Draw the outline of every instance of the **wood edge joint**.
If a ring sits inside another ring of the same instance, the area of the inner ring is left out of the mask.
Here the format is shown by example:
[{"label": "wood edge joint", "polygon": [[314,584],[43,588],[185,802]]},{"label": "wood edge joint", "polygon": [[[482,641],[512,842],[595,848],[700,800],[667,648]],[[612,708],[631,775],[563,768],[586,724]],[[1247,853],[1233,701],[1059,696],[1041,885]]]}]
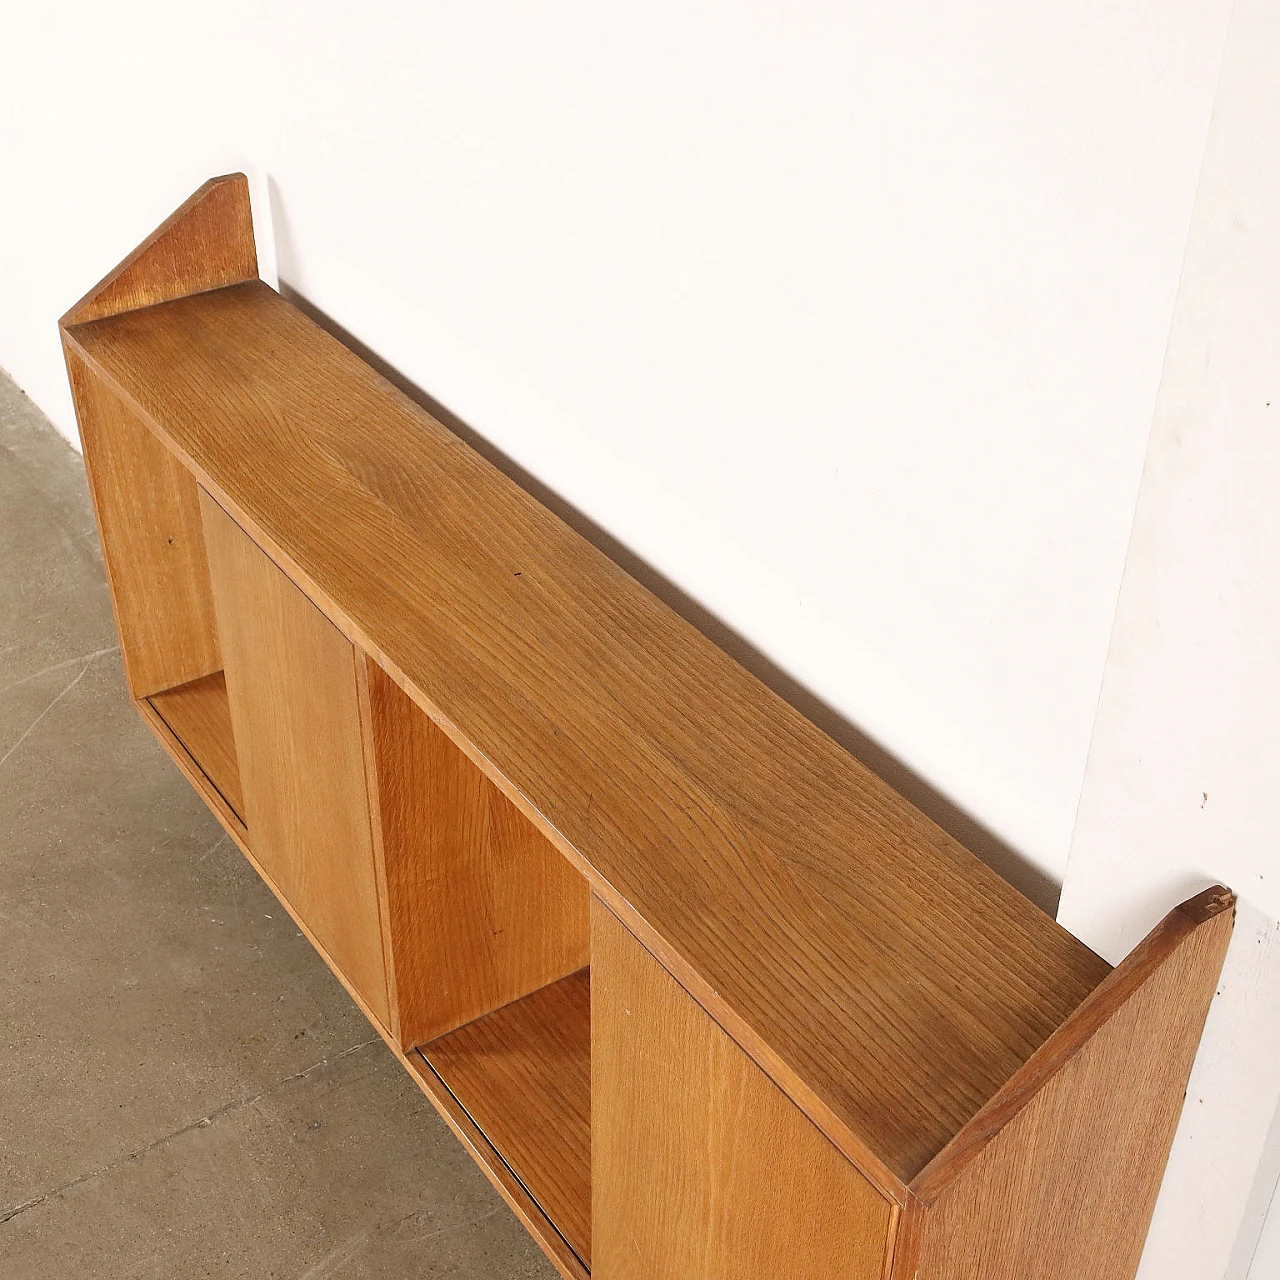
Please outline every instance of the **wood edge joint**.
[{"label": "wood edge joint", "polygon": [[1222,885],[1214,885],[1173,908],[1028,1059],[956,1135],[908,1184],[909,1195],[924,1208],[934,1204],[973,1160],[1035,1098],[1197,931],[1221,919],[1226,925],[1222,947],[1223,955],[1234,921],[1237,896]]}]

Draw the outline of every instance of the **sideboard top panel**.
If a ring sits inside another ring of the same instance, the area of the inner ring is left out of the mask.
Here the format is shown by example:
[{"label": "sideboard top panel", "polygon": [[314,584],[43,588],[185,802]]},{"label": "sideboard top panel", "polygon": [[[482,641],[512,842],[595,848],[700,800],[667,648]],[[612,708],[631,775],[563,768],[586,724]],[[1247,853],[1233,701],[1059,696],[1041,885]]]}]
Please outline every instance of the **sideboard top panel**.
[{"label": "sideboard top panel", "polygon": [[594,886],[681,981],[831,1137],[874,1176],[909,1182],[1109,972],[1108,966],[553,514],[263,283],[251,281],[76,326],[66,336],[336,623],[365,647],[587,874]]}]

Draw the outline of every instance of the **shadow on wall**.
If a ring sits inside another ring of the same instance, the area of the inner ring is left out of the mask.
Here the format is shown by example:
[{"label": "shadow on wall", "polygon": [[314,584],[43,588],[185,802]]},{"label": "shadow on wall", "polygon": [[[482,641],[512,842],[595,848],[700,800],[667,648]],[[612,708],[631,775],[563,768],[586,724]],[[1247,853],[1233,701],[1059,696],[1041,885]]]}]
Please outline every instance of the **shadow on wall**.
[{"label": "shadow on wall", "polygon": [[[762,682],[872,770],[931,819],[1047,913],[1056,915],[1061,886],[785,671],[752,644],[567,501],[537,479],[281,280],[280,291],[290,302],[602,552]],[[292,262],[285,243],[278,245],[282,267]],[[278,241],[283,228],[277,216],[276,231]]]}]

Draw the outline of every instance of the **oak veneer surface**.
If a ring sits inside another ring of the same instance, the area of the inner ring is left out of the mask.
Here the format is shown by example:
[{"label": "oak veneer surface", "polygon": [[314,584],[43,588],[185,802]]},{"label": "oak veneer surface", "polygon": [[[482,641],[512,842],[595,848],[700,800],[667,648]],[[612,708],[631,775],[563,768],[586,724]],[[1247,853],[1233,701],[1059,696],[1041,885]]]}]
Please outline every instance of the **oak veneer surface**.
[{"label": "oak veneer surface", "polygon": [[590,975],[585,968],[427,1044],[419,1051],[585,1265],[591,1264],[591,1086]]},{"label": "oak veneer surface", "polygon": [[589,895],[585,879],[375,663],[366,666],[375,812],[380,828],[399,1040],[405,1049],[423,1043],[588,965],[589,961]]},{"label": "oak veneer surface", "polygon": [[1182,1105],[1183,1094],[1232,931],[1235,898],[1216,888],[1175,910],[1110,976],[961,1135],[916,1182],[914,1252],[897,1260],[893,1280],[1060,1280],[1064,1277],[1129,1280],[1136,1274]]},{"label": "oak veneer surface", "polygon": [[356,674],[356,655],[350,643],[206,494],[201,503],[243,794],[244,816],[254,857],[385,1027],[390,1016]]},{"label": "oak veneer surface", "polygon": [[418,1049],[406,1052],[392,1046],[399,1059],[438,1113],[446,1122],[493,1186],[502,1196],[565,1280],[588,1280],[590,1272],[508,1164],[482,1132]]},{"label": "oak veneer surface", "polygon": [[152,695],[148,701],[237,816],[243,821],[244,806],[230,710],[224,675],[219,671],[175,688]]},{"label": "oak veneer surface", "polygon": [[209,180],[61,318],[63,327],[256,278],[258,271],[247,178],[242,174],[229,174]]},{"label": "oak veneer surface", "polygon": [[134,698],[143,698],[212,673],[221,666],[195,480],[129,406],[91,374],[73,351],[67,350],[67,366],[75,398],[85,460],[121,642],[122,660]]},{"label": "oak veneer surface", "polygon": [[152,705],[150,698],[133,702],[139,715],[181,772],[243,853],[248,856],[247,830],[242,816],[231,808],[223,794],[215,787],[207,774]]},{"label": "oak veneer surface", "polygon": [[845,1158],[612,915],[597,903],[592,914],[593,997],[592,1048],[594,1276],[599,1280],[730,1280],[786,1276],[790,1280],[883,1280],[896,1208]]},{"label": "oak veneer surface", "polygon": [[266,286],[254,281],[67,329],[66,342],[127,398],[312,597],[399,682],[587,874],[594,889],[835,1141],[889,1188],[912,1179],[1109,972],[1109,967],[578,535]]}]

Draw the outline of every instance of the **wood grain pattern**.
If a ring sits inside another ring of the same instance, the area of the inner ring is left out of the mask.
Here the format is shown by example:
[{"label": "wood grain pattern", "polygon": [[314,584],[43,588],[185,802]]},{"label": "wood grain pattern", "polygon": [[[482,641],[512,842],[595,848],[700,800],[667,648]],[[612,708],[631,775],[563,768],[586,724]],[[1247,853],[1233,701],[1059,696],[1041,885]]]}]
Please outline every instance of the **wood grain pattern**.
[{"label": "wood grain pattern", "polygon": [[162,746],[242,852],[248,853],[247,830],[240,814],[232,810],[225,797],[213,784],[204,770],[157,712],[148,699],[132,702],[140,717],[157,738]]},{"label": "wood grain pattern", "polygon": [[328,615],[377,660],[562,851],[683,984],[880,1186],[897,1196],[1110,971],[1107,966],[593,548],[264,285],[243,284],[70,329],[67,340],[144,415]]},{"label": "wood grain pattern", "polygon": [[202,534],[196,481],[137,415],[99,380],[72,349],[66,355],[89,481],[121,645],[122,660],[133,698],[144,698],[217,671],[221,663]]},{"label": "wood grain pattern", "polygon": [[244,807],[229,704],[224,675],[220,671],[150,697],[150,704],[191,756],[234,813],[243,821]]},{"label": "wood grain pattern", "polygon": [[61,325],[68,326],[256,278],[258,273],[248,185],[245,175],[236,173],[209,180],[61,318]]},{"label": "wood grain pattern", "polygon": [[1233,925],[1235,899],[1219,886],[1177,909],[1130,955],[922,1175],[915,1185],[919,1256],[899,1258],[894,1280],[1055,1280],[1131,1280],[1136,1273],[1205,1018],[1216,987]]},{"label": "wood grain pattern", "polygon": [[439,1076],[415,1048],[407,1053],[392,1042],[392,1049],[436,1110],[449,1126],[490,1182],[499,1192],[534,1239],[565,1280],[587,1280],[590,1272],[502,1157],[477,1126]]},{"label": "wood grain pattern", "polygon": [[254,855],[336,964],[385,1026],[390,1017],[356,682],[355,654],[349,642],[320,614],[213,501],[202,494],[202,517],[212,576],[243,795],[245,818]]},{"label": "wood grain pattern", "polygon": [[599,1280],[825,1280],[882,1280],[896,1209],[848,1162],[692,999],[606,908],[596,905],[592,918],[593,1275]]},{"label": "wood grain pattern", "polygon": [[591,986],[589,972],[583,969],[422,1047],[421,1054],[585,1265],[591,1267]]},{"label": "wood grain pattern", "polygon": [[424,1043],[589,964],[589,894],[585,880],[422,711],[373,662],[366,663],[369,716],[368,735],[375,761],[376,813],[381,838],[399,1034],[404,1048]]}]

